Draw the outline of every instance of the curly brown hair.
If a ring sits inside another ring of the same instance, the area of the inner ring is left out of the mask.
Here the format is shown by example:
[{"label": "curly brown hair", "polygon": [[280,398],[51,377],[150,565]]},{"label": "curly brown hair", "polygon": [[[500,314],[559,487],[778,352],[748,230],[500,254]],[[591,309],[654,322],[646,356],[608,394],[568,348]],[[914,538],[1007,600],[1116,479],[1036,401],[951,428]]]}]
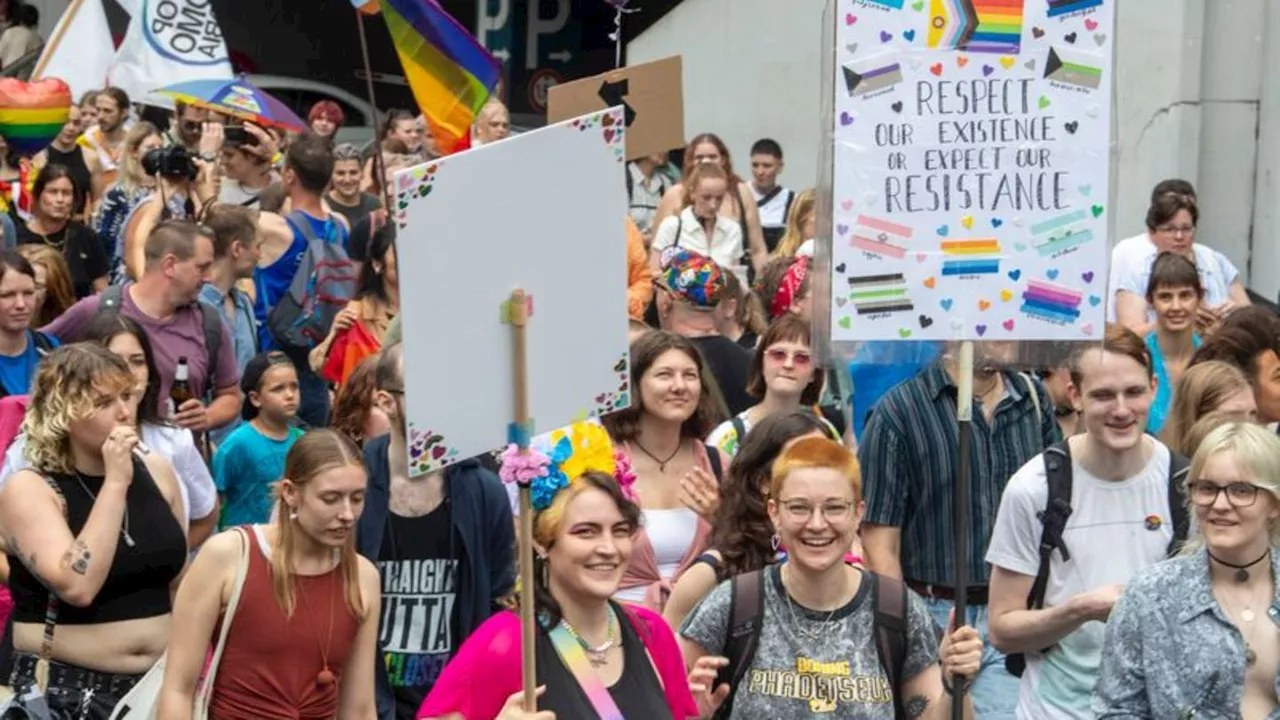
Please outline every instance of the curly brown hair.
[{"label": "curly brown hair", "polygon": [[331,427],[345,435],[358,445],[362,446],[365,441],[364,432],[370,413],[374,406],[373,396],[376,389],[375,378],[379,355],[372,355],[362,360],[351,373],[347,380],[339,389],[334,399]]},{"label": "curly brown hair", "polygon": [[700,442],[726,417],[720,409],[719,391],[705,361],[695,345],[685,337],[669,332],[655,330],[637,338],[631,345],[631,384],[633,400],[630,407],[603,417],[602,422],[614,443],[631,441],[638,436],[640,419],[644,409],[641,398],[640,386],[642,378],[659,357],[671,350],[683,353],[697,365],[701,382],[701,390],[697,407],[694,412],[682,425],[681,438],[696,438]]},{"label": "curly brown hair", "polygon": [[730,465],[721,491],[722,497],[715,519],[711,546],[723,556],[717,579],[723,579],[762,568],[776,560],[776,551],[771,542],[774,530],[765,508],[773,463],[790,440],[814,433],[822,433],[825,438],[829,432],[818,416],[811,412],[802,410],[789,413],[768,416],[751,428]]}]

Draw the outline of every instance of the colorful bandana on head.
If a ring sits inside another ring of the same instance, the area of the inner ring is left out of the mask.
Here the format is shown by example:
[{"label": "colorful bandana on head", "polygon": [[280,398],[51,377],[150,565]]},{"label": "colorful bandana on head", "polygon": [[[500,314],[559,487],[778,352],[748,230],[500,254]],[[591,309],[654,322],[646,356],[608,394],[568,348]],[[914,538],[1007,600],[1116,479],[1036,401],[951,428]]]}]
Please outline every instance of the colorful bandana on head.
[{"label": "colorful bandana on head", "polygon": [[785,273],[773,298],[770,309],[770,319],[775,319],[787,313],[793,305],[795,300],[799,299],[798,295],[806,277],[809,266],[809,258],[801,256],[795,260]]},{"label": "colorful bandana on head", "polygon": [[671,257],[662,273],[662,278],[666,287],[681,299],[697,307],[707,309],[714,308],[719,302],[726,288],[724,272],[717,263],[710,258],[695,252],[684,250]]}]

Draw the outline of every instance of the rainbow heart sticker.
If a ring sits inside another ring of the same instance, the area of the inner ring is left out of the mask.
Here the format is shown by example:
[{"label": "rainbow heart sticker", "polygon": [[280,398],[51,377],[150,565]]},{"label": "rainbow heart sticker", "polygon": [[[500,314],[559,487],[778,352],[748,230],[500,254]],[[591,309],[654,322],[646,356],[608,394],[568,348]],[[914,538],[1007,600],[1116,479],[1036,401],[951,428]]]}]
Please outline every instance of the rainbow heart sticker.
[{"label": "rainbow heart sticker", "polygon": [[61,79],[51,78],[34,83],[27,83],[14,78],[2,78],[0,82],[0,134],[17,155],[30,157],[47,147],[59,133],[68,120],[72,97],[70,89]]}]

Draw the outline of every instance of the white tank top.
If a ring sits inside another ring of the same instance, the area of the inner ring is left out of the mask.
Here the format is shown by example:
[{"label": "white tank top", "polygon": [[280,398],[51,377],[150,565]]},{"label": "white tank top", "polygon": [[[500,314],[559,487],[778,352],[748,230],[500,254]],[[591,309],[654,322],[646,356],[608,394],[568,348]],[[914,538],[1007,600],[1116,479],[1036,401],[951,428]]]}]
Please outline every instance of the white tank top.
[{"label": "white tank top", "polygon": [[[695,538],[698,525],[698,514],[687,508],[642,510],[642,523],[652,546],[659,575],[664,579],[673,580],[681,562]],[[643,602],[647,586],[642,585],[618,591],[614,597],[629,602]]]}]

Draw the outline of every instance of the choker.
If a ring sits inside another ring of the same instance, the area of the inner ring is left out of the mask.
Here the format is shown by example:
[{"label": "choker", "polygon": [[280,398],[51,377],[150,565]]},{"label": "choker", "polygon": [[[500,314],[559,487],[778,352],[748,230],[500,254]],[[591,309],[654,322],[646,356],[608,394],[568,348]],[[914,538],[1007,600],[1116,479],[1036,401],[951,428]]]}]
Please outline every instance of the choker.
[{"label": "choker", "polygon": [[1242,584],[1248,581],[1250,575],[1248,569],[1268,557],[1270,553],[1270,547],[1263,554],[1253,561],[1242,565],[1229,562],[1217,557],[1210,552],[1206,548],[1206,552],[1211,559],[1216,562],[1227,567],[1234,568],[1236,571],[1233,577],[1236,582]]}]

